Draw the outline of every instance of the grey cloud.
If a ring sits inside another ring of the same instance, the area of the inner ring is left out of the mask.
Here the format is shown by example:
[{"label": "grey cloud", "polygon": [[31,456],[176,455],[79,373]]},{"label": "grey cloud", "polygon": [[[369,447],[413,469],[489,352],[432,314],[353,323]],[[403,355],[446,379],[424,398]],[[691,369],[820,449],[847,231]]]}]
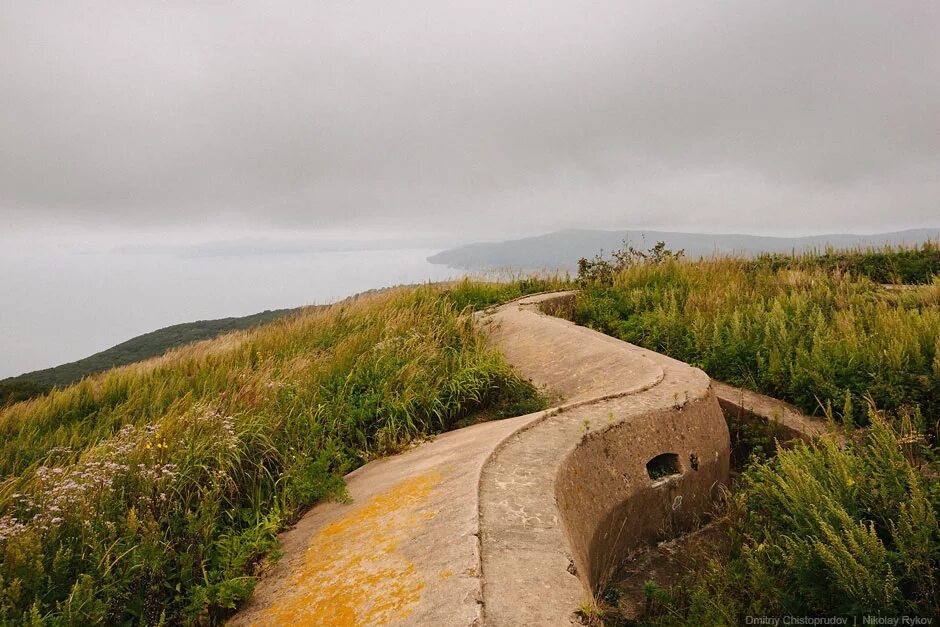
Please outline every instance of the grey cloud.
[{"label": "grey cloud", "polygon": [[306,229],[364,224],[406,229],[416,226],[481,233],[589,226],[795,231],[865,229],[936,225],[940,214],[940,5],[930,2],[893,3],[747,2],[700,3],[346,2],[124,2],[6,2],[0,8],[0,209],[9,224],[46,220],[136,225],[179,224],[200,216]]}]

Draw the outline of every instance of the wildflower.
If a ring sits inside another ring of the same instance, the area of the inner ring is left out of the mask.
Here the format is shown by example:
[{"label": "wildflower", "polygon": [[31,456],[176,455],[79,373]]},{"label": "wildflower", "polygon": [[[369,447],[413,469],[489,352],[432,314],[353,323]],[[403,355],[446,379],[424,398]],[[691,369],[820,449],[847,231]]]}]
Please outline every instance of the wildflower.
[{"label": "wildflower", "polygon": [[15,517],[5,516],[0,518],[0,542],[6,541],[15,537],[26,530],[27,526],[21,522]]}]

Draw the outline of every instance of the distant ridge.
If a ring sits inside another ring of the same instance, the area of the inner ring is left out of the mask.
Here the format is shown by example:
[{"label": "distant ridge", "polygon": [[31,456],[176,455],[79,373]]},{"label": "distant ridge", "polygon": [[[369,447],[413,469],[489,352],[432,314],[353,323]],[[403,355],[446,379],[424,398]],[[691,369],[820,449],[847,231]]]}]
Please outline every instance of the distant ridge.
[{"label": "distant ridge", "polygon": [[0,380],[0,407],[7,403],[30,398],[46,392],[53,387],[63,387],[78,381],[88,375],[162,355],[168,350],[195,342],[214,338],[224,333],[256,327],[297,312],[299,309],[270,310],[242,317],[234,317],[177,324],[140,335],[83,359],[53,367],[39,370]]},{"label": "distant ridge", "polygon": [[801,237],[774,237],[733,234],[703,234],[657,231],[618,230],[614,231],[574,229],[559,231],[543,235],[499,242],[476,243],[446,250],[428,257],[429,262],[466,270],[512,269],[517,270],[575,270],[579,257],[592,257],[602,250],[608,252],[619,249],[624,240],[637,248],[646,249],[663,240],[670,249],[684,249],[687,256],[696,258],[719,254],[734,254],[744,256],[753,256],[763,253],[785,253],[823,250],[827,247],[842,248],[865,248],[919,244],[928,241],[940,241],[940,228],[927,228],[869,235],[835,234]]},{"label": "distant ridge", "polygon": [[[196,342],[215,338],[229,332],[252,329],[305,310],[324,308],[331,305],[308,305],[300,307],[265,311],[249,315],[183,323],[166,327],[137,336],[104,350],[79,360],[6,378],[0,380],[0,407],[45,394],[55,387],[64,387],[76,382],[87,376],[159,356],[170,350]],[[366,290],[348,297],[343,302],[403,286],[392,286]]]}]

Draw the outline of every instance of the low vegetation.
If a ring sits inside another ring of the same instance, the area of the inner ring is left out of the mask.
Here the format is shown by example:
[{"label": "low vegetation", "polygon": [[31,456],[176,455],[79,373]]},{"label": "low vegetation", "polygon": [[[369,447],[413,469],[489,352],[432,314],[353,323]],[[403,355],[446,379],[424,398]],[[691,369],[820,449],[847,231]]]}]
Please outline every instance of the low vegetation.
[{"label": "low vegetation", "polygon": [[896,412],[911,408],[919,427],[935,433],[940,414],[940,279],[912,289],[889,290],[866,276],[826,268],[811,257],[798,258],[781,265],[727,258],[692,262],[677,259],[675,253],[660,250],[658,256],[595,271],[598,265],[588,266],[580,278],[580,294],[574,315],[574,321],[698,366],[714,378],[790,401],[808,413],[820,413],[830,407],[846,425],[867,424],[866,398],[871,398],[881,409]]},{"label": "low vegetation", "polygon": [[114,370],[44,396],[0,410],[0,625],[166,624],[216,624],[248,596],[276,546],[276,533],[318,499],[343,495],[342,475],[375,456],[395,451],[415,439],[447,428],[481,410],[494,417],[539,404],[533,389],[515,376],[499,354],[486,348],[469,315],[433,287],[391,292],[319,311],[309,310],[253,331],[226,335],[212,342],[187,347],[142,364]]},{"label": "low vegetation", "polygon": [[571,288],[571,283],[568,279],[552,275],[533,275],[520,278],[508,277],[506,281],[491,282],[472,280],[468,278],[447,287],[444,293],[457,309],[469,309],[475,311],[483,310],[488,307],[504,303],[527,295]]},{"label": "low vegetation", "polygon": [[[752,260],[723,258],[692,262],[660,245],[644,253],[627,248],[610,257],[581,261],[575,321],[699,366],[714,377],[794,402],[806,412],[826,415],[833,423],[841,422],[850,441],[842,446],[834,436],[776,452],[762,440],[745,448],[752,454],[716,521],[728,542],[716,545],[700,568],[672,589],[648,582],[645,624],[738,625],[749,616],[913,615],[932,616],[940,614],[940,484],[936,449],[940,419],[940,281],[937,277],[937,247],[929,245],[909,251],[833,252],[818,256],[767,256]],[[900,281],[922,284],[916,287],[881,285]]]},{"label": "low vegetation", "polygon": [[47,386],[41,385],[27,379],[9,379],[4,381],[0,381],[0,408],[40,396],[49,392],[51,388]]},{"label": "low vegetation", "polygon": [[868,428],[857,431],[853,442],[841,447],[833,435],[780,452],[773,458],[751,464],[728,497],[718,523],[729,542],[682,582],[668,590],[650,582],[644,623],[664,625],[741,625],[751,616],[935,616],[940,614],[940,531],[937,524],[940,489],[936,476],[936,455],[906,416],[892,421],[872,408]]},{"label": "low vegetation", "polygon": [[[742,475],[728,494],[716,520],[724,538],[680,584],[665,588],[649,581],[643,622],[654,624],[741,624],[748,615],[940,614],[940,486],[937,451],[940,422],[940,290],[934,246],[911,250],[693,261],[660,245],[645,252],[627,248],[610,258],[582,260],[577,281],[544,275],[491,284],[467,280],[447,287],[396,291],[324,310],[303,312],[250,332],[235,333],[134,366],[114,370],[0,412],[0,624],[211,624],[220,622],[248,593],[276,550],[276,533],[318,499],[342,495],[342,474],[377,455],[393,452],[416,438],[481,419],[531,412],[545,404],[475,332],[470,312],[531,293],[576,287],[581,291],[572,315],[577,322],[702,367],[710,376],[776,396],[843,425],[846,444],[832,437],[778,451],[765,433],[741,449]],[[614,624],[620,619],[607,607],[584,606],[580,612],[588,622]]]},{"label": "low vegetation", "polygon": [[773,270],[816,268],[854,277],[864,277],[876,283],[889,284],[931,284],[936,276],[940,276],[940,242],[927,242],[918,247],[894,249],[888,248],[877,250],[828,250],[822,254],[791,256],[775,254],[762,255],[750,264],[756,267],[766,267]]},{"label": "low vegetation", "polygon": [[[825,415],[850,435],[844,446],[832,435],[813,443],[777,450],[768,433],[748,434],[741,448],[742,478],[736,481],[715,521],[725,540],[704,551],[705,561],[680,584],[667,589],[649,581],[643,623],[677,625],[739,625],[749,616],[816,615],[937,615],[940,595],[940,485],[936,446],[940,419],[940,287],[934,246],[898,251],[829,251],[821,256],[766,256],[753,260],[726,258],[692,261],[660,244],[644,252],[626,246],[611,256],[580,260],[577,283],[551,277],[496,284],[466,282],[450,290],[455,303],[478,308],[533,292],[576,287],[580,292],[573,315],[576,322],[699,366],[713,377],[793,402],[806,412]],[[581,607],[582,622],[617,624],[620,619],[605,600],[606,609]],[[918,283],[917,287],[882,285],[899,282]]]}]

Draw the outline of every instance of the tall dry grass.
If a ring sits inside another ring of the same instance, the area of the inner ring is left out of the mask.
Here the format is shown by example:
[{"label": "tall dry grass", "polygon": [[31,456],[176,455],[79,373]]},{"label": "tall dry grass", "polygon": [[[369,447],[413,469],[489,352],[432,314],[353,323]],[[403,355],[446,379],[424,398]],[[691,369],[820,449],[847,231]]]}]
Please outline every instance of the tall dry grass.
[{"label": "tall dry grass", "polygon": [[515,376],[499,354],[487,349],[468,312],[461,312],[435,288],[420,288],[386,293],[303,314],[261,328],[176,350],[161,358],[104,373],[32,401],[11,406],[0,413],[0,623],[66,625],[111,624],[210,624],[219,622],[249,594],[280,529],[317,500],[343,493],[342,475],[375,456],[398,449],[416,437],[446,429],[468,413],[509,401],[530,400],[534,391]]},{"label": "tall dry grass", "polygon": [[733,259],[715,259],[698,262],[670,261],[658,264],[638,264],[618,271],[610,283],[584,281],[574,317],[577,322],[703,368],[710,376],[794,402],[807,413],[818,413],[830,406],[847,424],[864,424],[867,418],[865,398],[872,398],[880,408],[895,412],[910,406],[923,414],[921,426],[933,430],[940,417],[940,279],[914,289],[892,291],[866,278],[817,267],[811,263],[780,268]]},{"label": "tall dry grass", "polygon": [[[850,442],[842,447],[832,435],[761,460],[753,456],[740,481],[736,483],[717,521],[730,546],[715,548],[711,559],[679,585],[666,590],[649,581],[645,623],[675,625],[739,625],[749,617],[909,615],[927,617],[940,613],[940,488],[937,446],[940,420],[940,278],[932,274],[939,258],[935,245],[915,250],[839,253],[744,260],[724,257],[695,262],[670,257],[615,266],[602,260],[587,263],[580,281],[581,290],[574,315],[575,321],[701,367],[711,376],[794,402],[804,410],[843,422]],[[922,283],[918,286],[886,287],[881,282],[905,277]]]}]

